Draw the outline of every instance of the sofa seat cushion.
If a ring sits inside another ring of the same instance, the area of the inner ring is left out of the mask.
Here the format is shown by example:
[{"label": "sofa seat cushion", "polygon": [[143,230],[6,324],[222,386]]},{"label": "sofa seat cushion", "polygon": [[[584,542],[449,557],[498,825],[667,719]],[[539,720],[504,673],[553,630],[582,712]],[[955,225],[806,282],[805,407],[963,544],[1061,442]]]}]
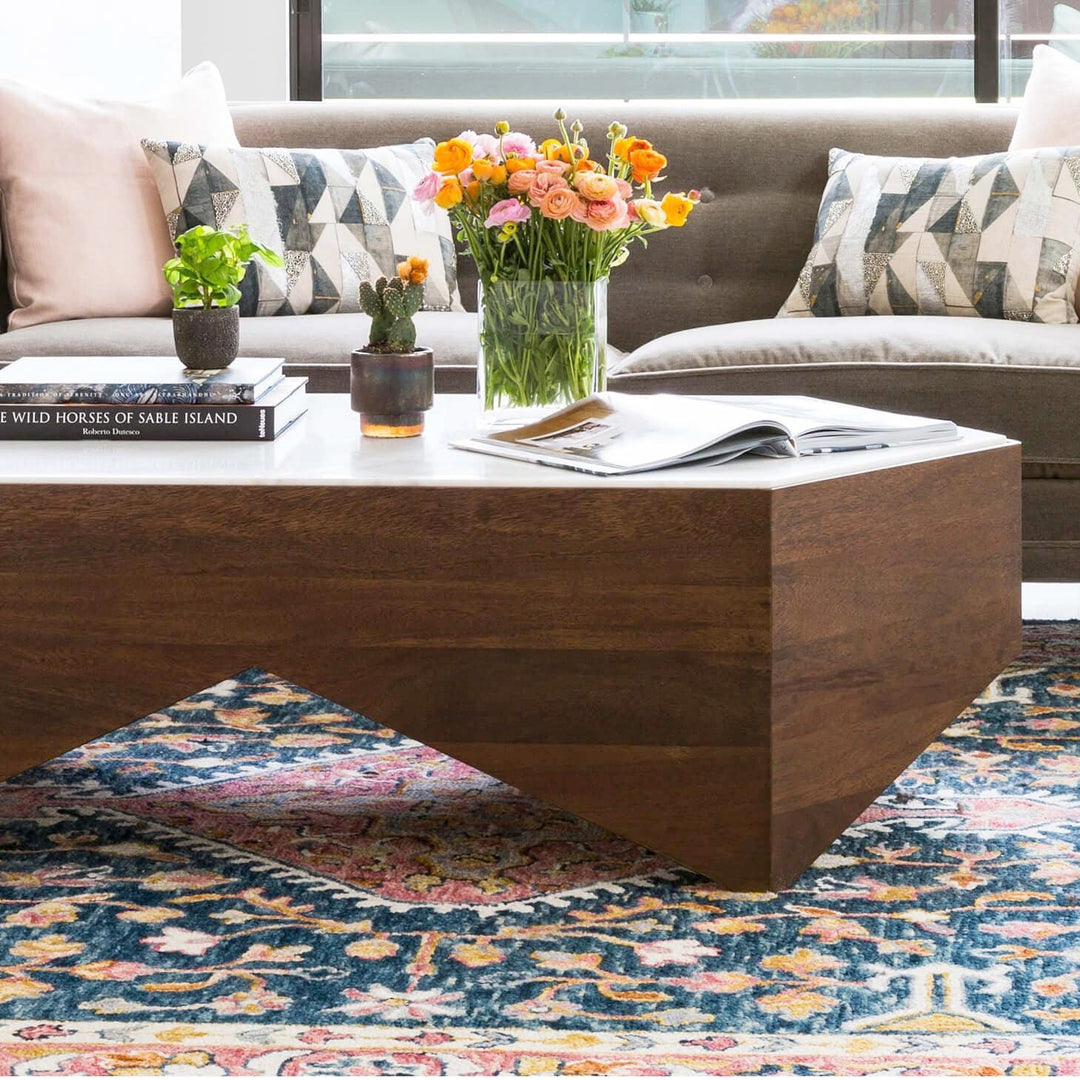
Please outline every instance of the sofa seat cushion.
[{"label": "sofa seat cushion", "polygon": [[[341,377],[327,381],[320,379],[321,369],[349,364],[351,351],[368,343],[370,317],[362,314],[332,314],[316,316],[284,316],[272,318],[248,318],[241,320],[241,355],[283,357],[289,365],[302,365],[312,379],[311,390],[341,390],[347,388]],[[31,355],[171,355],[174,351],[171,318],[110,318],[75,320],[38,325],[0,334],[0,363]],[[433,349],[436,366],[475,368],[477,353],[476,313],[462,312],[419,312],[415,317],[418,342]]]},{"label": "sofa seat cushion", "polygon": [[804,394],[921,415],[945,417],[965,426],[998,431],[1023,442],[1025,461],[1080,463],[1080,327],[927,316],[867,316],[829,319],[767,319],[694,328],[657,338],[634,351],[612,369],[611,389],[629,392],[664,392],[706,394]]}]

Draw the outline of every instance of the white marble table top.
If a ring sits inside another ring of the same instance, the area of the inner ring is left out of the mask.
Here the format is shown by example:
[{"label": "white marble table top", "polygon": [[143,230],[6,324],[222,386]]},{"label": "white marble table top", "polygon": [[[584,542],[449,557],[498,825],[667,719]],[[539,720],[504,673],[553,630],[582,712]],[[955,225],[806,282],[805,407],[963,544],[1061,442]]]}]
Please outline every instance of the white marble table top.
[{"label": "white marble table top", "polygon": [[621,477],[599,477],[451,448],[448,442],[476,431],[477,403],[473,395],[439,395],[420,438],[382,440],[361,438],[358,417],[350,409],[347,395],[311,394],[309,412],[274,442],[0,441],[0,483],[367,486],[574,488],[587,487],[753,488],[774,489],[970,453],[1008,444],[1003,435],[963,428],[957,441],[917,447],[860,451],[782,460],[748,456],[719,466],[686,466]]}]

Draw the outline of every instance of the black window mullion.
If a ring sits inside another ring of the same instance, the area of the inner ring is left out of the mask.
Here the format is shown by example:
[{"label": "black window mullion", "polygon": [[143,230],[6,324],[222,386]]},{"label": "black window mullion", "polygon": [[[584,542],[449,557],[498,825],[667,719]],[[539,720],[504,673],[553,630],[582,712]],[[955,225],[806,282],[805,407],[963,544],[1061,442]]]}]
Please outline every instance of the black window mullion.
[{"label": "black window mullion", "polygon": [[321,101],[323,96],[322,59],[322,35],[321,30],[322,0],[290,0],[290,96],[291,100]]},{"label": "black window mullion", "polygon": [[999,0],[974,0],[974,81],[975,101],[982,103],[997,102],[1000,98]]}]

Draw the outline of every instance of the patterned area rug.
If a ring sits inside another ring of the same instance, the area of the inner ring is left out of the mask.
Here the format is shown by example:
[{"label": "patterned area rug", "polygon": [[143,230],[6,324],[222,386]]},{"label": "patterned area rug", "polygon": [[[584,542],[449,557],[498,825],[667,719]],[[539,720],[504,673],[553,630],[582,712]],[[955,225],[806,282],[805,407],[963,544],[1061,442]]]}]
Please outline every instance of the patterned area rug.
[{"label": "patterned area rug", "polygon": [[0,1074],[517,1075],[835,1073],[1038,1075],[1080,1073],[1080,623],[1029,624],[1025,653],[790,890],[778,895],[727,893],[671,863],[263,671],[253,669],[0,786]]}]

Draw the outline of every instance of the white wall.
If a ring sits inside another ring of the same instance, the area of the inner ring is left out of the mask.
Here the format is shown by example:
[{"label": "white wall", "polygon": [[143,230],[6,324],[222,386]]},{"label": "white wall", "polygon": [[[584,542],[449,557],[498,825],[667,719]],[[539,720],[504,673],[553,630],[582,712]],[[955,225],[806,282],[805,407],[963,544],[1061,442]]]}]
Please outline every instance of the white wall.
[{"label": "white wall", "polygon": [[0,78],[20,80],[61,94],[107,97],[141,97],[150,95],[177,78],[181,72],[181,0],[0,0]]},{"label": "white wall", "polygon": [[289,95],[288,73],[289,35],[288,0],[182,0],[182,61],[184,71],[204,60],[211,60],[219,66],[229,100],[287,100]]}]

